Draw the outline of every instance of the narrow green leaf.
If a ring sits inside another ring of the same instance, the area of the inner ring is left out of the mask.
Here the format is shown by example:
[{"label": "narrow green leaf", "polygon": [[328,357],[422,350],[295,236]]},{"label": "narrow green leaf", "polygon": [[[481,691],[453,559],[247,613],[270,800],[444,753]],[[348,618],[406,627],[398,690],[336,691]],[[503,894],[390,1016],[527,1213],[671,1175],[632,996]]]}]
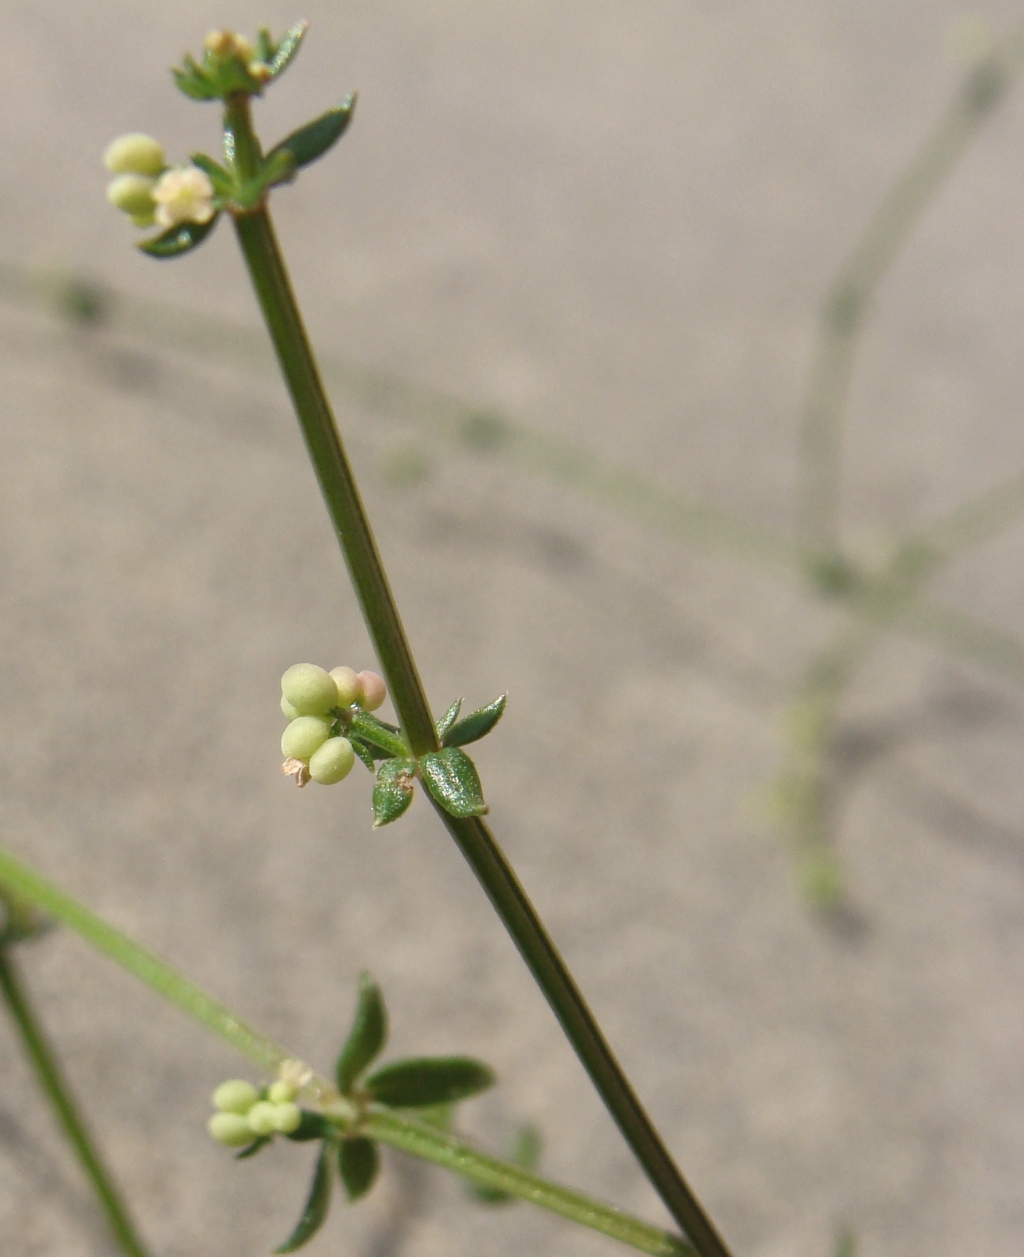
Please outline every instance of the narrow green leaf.
[{"label": "narrow green leaf", "polygon": [[376,764],[374,755],[372,749],[360,739],[353,736],[349,735],[350,742],[356,755],[371,773],[376,773]]},{"label": "narrow green leaf", "polygon": [[[308,29],[308,21],[302,20],[288,30],[278,43],[268,62],[272,76],[275,78],[284,72],[296,55]],[[264,45],[260,44],[261,50]]]},{"label": "narrow green leaf", "polygon": [[268,155],[268,160],[284,149],[291,153],[298,167],[304,167],[320,158],[340,139],[350,123],[357,99],[353,92],[340,105],[329,110],[318,118],[300,128],[278,144]]},{"label": "narrow green leaf", "polygon": [[379,1156],[377,1147],[371,1140],[361,1137],[343,1140],[339,1146],[338,1155],[339,1172],[348,1196],[349,1203],[354,1203],[369,1192],[379,1172]]},{"label": "narrow green leaf", "polygon": [[488,811],[477,772],[472,760],[458,747],[450,746],[436,752],[429,752],[419,760],[424,783],[435,801],[451,815],[462,818],[483,815]]},{"label": "narrow green leaf", "polygon": [[305,1244],[319,1230],[326,1218],[329,1210],[331,1187],[331,1169],[329,1159],[330,1144],[325,1142],[321,1147],[309,1193],[302,1215],[289,1238],[280,1246],[274,1250],[274,1254],[286,1254],[294,1252]]},{"label": "narrow green leaf", "polygon": [[373,748],[379,748],[381,754],[377,754],[376,758],[387,756],[407,757],[408,749],[399,729],[378,719],[370,713],[358,710],[352,717],[350,723],[350,731]]},{"label": "narrow green leaf", "polygon": [[184,223],[170,229],[159,236],[139,243],[140,250],[157,259],[166,259],[180,256],[192,250],[204,241],[216,223],[219,215],[215,214],[213,218],[206,223]]},{"label": "narrow green leaf", "polygon": [[466,745],[482,738],[492,730],[504,713],[508,694],[504,694],[485,707],[477,710],[454,725],[440,738],[444,747]]},{"label": "narrow green leaf", "polygon": [[482,1092],[494,1084],[495,1076],[488,1066],[471,1058],[461,1057],[439,1057],[435,1058],[411,1058],[390,1063],[376,1071],[365,1080],[365,1087],[375,1101],[396,1108],[417,1108],[457,1102]]},{"label": "narrow green leaf", "polygon": [[462,704],[462,698],[459,698],[452,704],[441,719],[436,722],[436,730],[439,741],[444,745],[445,736],[457,718]]},{"label": "narrow green leaf", "polygon": [[217,162],[205,154],[201,153],[193,153],[190,158],[191,163],[205,172],[210,179],[216,193],[221,196],[229,196],[233,189],[234,182],[229,172]]},{"label": "narrow green leaf", "polygon": [[288,182],[294,178],[298,168],[293,154],[288,149],[279,149],[264,160],[261,176],[264,186],[268,188]]},{"label": "narrow green leaf", "polygon": [[379,987],[369,973],[365,972],[360,975],[357,1006],[351,1029],[337,1061],[335,1070],[337,1086],[342,1095],[349,1095],[355,1082],[382,1050],[386,1042],[388,1027],[385,1002]]},{"label": "narrow green leaf", "polygon": [[386,760],[379,768],[373,792],[374,830],[394,821],[406,811],[413,798],[415,761],[403,758]]},{"label": "narrow green leaf", "polygon": [[261,1149],[272,1141],[272,1136],[259,1136],[251,1143],[235,1154],[235,1160],[241,1160],[248,1159],[256,1155]]},{"label": "narrow green leaf", "polygon": [[295,1142],[306,1142],[319,1139],[326,1139],[332,1137],[336,1132],[336,1127],[322,1115],[308,1110],[302,1110],[302,1118],[300,1126],[294,1131],[287,1133],[285,1137]]},{"label": "narrow green leaf", "polygon": [[[529,1123],[519,1129],[508,1158],[512,1163],[528,1171],[534,1171],[539,1164],[542,1147],[542,1140],[538,1129]],[[514,1202],[517,1198],[512,1194],[497,1188],[474,1184],[470,1186],[470,1194],[482,1203],[494,1205]]]},{"label": "narrow green leaf", "polygon": [[179,89],[189,98],[201,101],[215,99],[217,95],[216,89],[203,69],[190,54],[185,53],[182,67],[172,67],[172,74]]}]

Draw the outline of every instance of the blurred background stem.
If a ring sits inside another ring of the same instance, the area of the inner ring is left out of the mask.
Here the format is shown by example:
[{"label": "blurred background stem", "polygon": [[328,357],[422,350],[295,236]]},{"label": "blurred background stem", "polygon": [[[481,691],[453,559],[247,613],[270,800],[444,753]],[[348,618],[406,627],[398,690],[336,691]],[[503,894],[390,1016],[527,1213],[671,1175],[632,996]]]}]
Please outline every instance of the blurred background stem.
[{"label": "blurred background stem", "polygon": [[31,1004],[16,961],[7,945],[0,948],[0,992],[42,1089],[95,1194],[120,1249],[128,1257],[149,1257],[119,1191],[89,1130]]}]

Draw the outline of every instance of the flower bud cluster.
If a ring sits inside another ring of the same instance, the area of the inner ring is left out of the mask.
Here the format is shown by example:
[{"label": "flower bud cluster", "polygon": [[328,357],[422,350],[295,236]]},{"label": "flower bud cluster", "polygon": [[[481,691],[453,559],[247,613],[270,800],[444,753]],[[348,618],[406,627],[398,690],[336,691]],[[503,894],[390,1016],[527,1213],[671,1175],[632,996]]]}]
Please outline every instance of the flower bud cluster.
[{"label": "flower bud cluster", "polygon": [[107,189],[108,200],[138,227],[146,228],[156,225],[168,230],[186,222],[205,223],[210,221],[216,211],[213,186],[208,175],[196,166],[168,167],[162,144],[151,136],[134,133],[118,137],[108,147],[104,155],[104,164],[114,176]]},{"label": "flower bud cluster", "polygon": [[271,1137],[275,1134],[292,1134],[302,1123],[302,1111],[295,1102],[300,1088],[296,1080],[281,1078],[268,1088],[259,1089],[245,1080],[230,1080],[220,1085],[213,1093],[212,1100],[215,1111],[206,1125],[211,1138],[228,1147],[244,1147],[258,1138]]},{"label": "flower bud cluster", "polygon": [[239,34],[224,30],[212,30],[204,38],[204,50],[213,58],[223,61],[230,59],[238,60],[253,78],[260,82],[265,82],[273,77],[273,71],[267,63],[259,59],[255,46],[246,38]]},{"label": "flower bud cluster", "polygon": [[298,785],[303,786],[311,779],[326,785],[338,783],[347,776],[354,764],[355,753],[349,740],[344,736],[345,718],[354,708],[374,712],[386,699],[386,684],[378,674],[368,671],[357,673],[349,667],[338,667],[329,672],[314,664],[304,663],[291,666],[282,677],[281,710],[290,722],[282,735],[281,750],[285,758],[282,771],[295,777]]}]

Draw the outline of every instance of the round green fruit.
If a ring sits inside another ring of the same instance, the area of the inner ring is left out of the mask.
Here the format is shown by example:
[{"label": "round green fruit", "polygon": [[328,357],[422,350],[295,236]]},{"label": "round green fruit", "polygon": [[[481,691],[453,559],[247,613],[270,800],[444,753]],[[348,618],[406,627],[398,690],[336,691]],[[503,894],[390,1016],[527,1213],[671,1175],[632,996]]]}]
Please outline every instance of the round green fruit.
[{"label": "round green fruit", "polygon": [[333,737],[328,739],[309,757],[309,775],[320,784],[336,784],[349,774],[354,764],[355,753],[348,739],[343,737]]}]

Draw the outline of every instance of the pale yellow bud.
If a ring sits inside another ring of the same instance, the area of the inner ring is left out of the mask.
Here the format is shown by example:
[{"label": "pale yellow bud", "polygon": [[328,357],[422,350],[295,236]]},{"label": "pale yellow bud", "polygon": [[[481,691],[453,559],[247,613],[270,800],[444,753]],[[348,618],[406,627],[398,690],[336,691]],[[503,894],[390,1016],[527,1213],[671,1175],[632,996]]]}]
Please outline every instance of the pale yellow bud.
[{"label": "pale yellow bud", "polygon": [[126,173],[119,175],[107,185],[107,198],[114,207],[131,216],[153,215],[155,208],[153,190],[157,182],[153,178],[137,174]]},{"label": "pale yellow bud", "polygon": [[167,167],[163,146],[154,138],[140,133],[129,133],[116,138],[107,148],[104,154],[104,163],[111,172],[117,174],[133,174],[157,176]]}]

